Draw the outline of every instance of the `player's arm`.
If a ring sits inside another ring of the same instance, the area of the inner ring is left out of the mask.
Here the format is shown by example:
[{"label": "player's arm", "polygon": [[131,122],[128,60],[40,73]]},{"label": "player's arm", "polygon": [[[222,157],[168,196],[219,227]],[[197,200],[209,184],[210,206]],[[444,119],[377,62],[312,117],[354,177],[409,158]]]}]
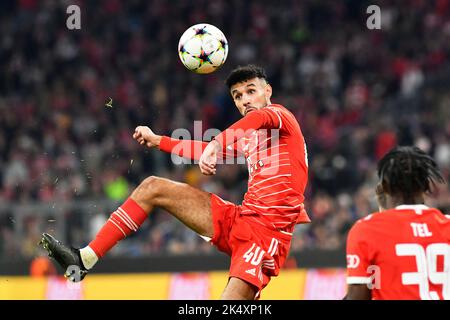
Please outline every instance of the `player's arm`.
[{"label": "player's arm", "polygon": [[226,150],[228,146],[235,144],[239,140],[244,137],[249,137],[255,130],[262,129],[280,129],[282,124],[280,116],[274,111],[267,108],[263,108],[249,113],[244,117],[233,124],[217,136],[208,144],[199,160],[199,166],[202,173],[206,175],[210,175],[215,174],[216,169],[215,168],[217,162],[218,154],[221,150]]},{"label": "player's arm", "polygon": [[268,108],[264,108],[259,110],[253,111],[249,113],[244,117],[233,124],[213,139],[220,143],[220,145],[227,147],[233,144],[242,138],[247,137],[251,135],[253,131],[260,129],[281,129],[282,123],[281,117],[274,111]]},{"label": "player's arm", "polygon": [[349,284],[347,288],[347,293],[343,300],[372,300],[371,291],[368,287],[367,284]]},{"label": "player's arm", "polygon": [[[208,144],[207,142],[192,140],[181,140],[155,134],[148,126],[138,126],[135,130],[133,137],[137,142],[150,148],[157,147],[162,151],[175,154],[181,157],[189,158],[194,160],[198,160]],[[220,154],[223,158],[237,155],[231,150],[223,150]]]},{"label": "player's arm", "polygon": [[368,239],[370,236],[369,228],[361,220],[356,222],[349,232],[347,240],[346,256],[347,262],[347,293],[344,299],[347,300],[370,300],[372,297],[372,293],[368,286],[372,283],[372,279],[368,272],[368,268],[371,264],[370,251],[371,251]]}]

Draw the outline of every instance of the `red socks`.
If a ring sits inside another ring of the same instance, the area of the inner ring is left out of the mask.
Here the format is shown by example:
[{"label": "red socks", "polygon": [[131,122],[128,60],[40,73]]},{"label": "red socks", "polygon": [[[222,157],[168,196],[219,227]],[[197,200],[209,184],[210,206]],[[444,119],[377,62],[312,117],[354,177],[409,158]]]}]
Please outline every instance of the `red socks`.
[{"label": "red socks", "polygon": [[89,245],[99,258],[105,255],[111,248],[117,244],[117,242],[123,239],[134,231],[136,231],[149,215],[145,212],[133,199],[129,198],[114,212],[113,212],[108,220],[97,234],[94,240]]}]

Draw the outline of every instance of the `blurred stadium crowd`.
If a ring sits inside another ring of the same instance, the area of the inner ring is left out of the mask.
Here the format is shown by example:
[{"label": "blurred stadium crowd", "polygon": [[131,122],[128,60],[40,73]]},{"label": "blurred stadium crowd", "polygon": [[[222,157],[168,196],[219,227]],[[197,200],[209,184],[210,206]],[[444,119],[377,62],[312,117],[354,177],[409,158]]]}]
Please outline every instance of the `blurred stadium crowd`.
[{"label": "blurred stadium crowd", "polygon": [[[296,115],[308,144],[310,176],[305,205],[314,223],[297,226],[291,249],[314,248],[334,249],[344,246],[347,231],[355,220],[377,209],[374,197],[376,161],[395,144],[417,145],[434,156],[448,181],[450,172],[450,0],[378,1],[382,15],[382,30],[368,30],[366,25],[368,1],[203,1],[54,1],[0,1],[0,258],[31,257],[37,255],[40,232],[49,231],[58,223],[59,237],[75,245],[86,245],[114,209],[145,176],[154,175],[187,182],[236,203],[240,202],[246,189],[247,168],[243,165],[223,165],[213,177],[203,177],[196,165],[174,165],[167,154],[143,148],[133,141],[131,135],[137,125],[149,125],[156,133],[169,135],[176,128],[193,129],[194,120],[201,120],[203,129],[216,128],[222,130],[239,118],[223,82],[228,72],[238,64],[255,63],[265,67],[274,90],[273,102],[284,104]],[[156,210],[139,231],[112,251],[113,255],[141,256],[156,253],[213,252],[213,248],[166,213]],[[207,22],[220,27],[228,38],[230,49],[228,60],[222,69],[207,77],[186,71],[178,60],[177,47],[179,37],[187,27],[200,22]],[[81,7],[81,30],[66,29],[66,7],[74,2]],[[448,185],[439,186],[429,203],[449,212],[450,193]],[[94,204],[106,200],[111,205],[102,210]],[[54,211],[61,204],[69,205],[67,210]],[[31,206],[25,215],[21,212],[26,205]],[[104,104],[113,98],[112,109]]]}]

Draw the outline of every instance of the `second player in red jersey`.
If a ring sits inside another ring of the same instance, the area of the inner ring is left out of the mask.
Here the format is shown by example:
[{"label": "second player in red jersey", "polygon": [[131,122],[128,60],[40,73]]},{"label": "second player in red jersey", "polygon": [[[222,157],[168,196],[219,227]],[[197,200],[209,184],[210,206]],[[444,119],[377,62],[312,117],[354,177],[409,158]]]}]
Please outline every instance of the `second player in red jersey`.
[{"label": "second player in red jersey", "polygon": [[450,299],[450,217],[438,210],[424,205],[424,193],[430,191],[433,181],[442,181],[442,177],[437,170],[435,162],[420,149],[411,147],[398,147],[389,153],[380,161],[379,168],[380,183],[377,189],[381,211],[370,215],[358,221],[349,232],[347,244],[348,299],[380,299],[384,300],[415,299],[431,300]]},{"label": "second player in red jersey", "polygon": [[422,205],[400,205],[393,209],[371,215],[357,222],[350,232],[348,238],[347,258],[348,264],[348,284],[370,284],[372,288],[372,298],[386,300],[409,299],[450,299],[450,216],[446,216],[439,210]]}]

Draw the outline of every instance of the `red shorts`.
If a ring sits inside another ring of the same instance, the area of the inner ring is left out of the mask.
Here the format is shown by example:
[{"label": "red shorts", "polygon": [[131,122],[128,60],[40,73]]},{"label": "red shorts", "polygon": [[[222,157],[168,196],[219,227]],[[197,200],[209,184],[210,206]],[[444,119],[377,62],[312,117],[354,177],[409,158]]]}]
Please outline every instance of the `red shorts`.
[{"label": "red shorts", "polygon": [[253,219],[256,215],[241,215],[241,207],[230,202],[224,200],[212,193],[211,198],[211,204],[214,227],[214,234],[211,242],[221,251],[226,253],[231,256],[231,262],[229,276],[241,279],[253,285],[258,288],[257,298],[261,290],[269,283],[271,276],[277,276],[287,257],[290,246],[291,236],[269,228],[262,225]]}]

